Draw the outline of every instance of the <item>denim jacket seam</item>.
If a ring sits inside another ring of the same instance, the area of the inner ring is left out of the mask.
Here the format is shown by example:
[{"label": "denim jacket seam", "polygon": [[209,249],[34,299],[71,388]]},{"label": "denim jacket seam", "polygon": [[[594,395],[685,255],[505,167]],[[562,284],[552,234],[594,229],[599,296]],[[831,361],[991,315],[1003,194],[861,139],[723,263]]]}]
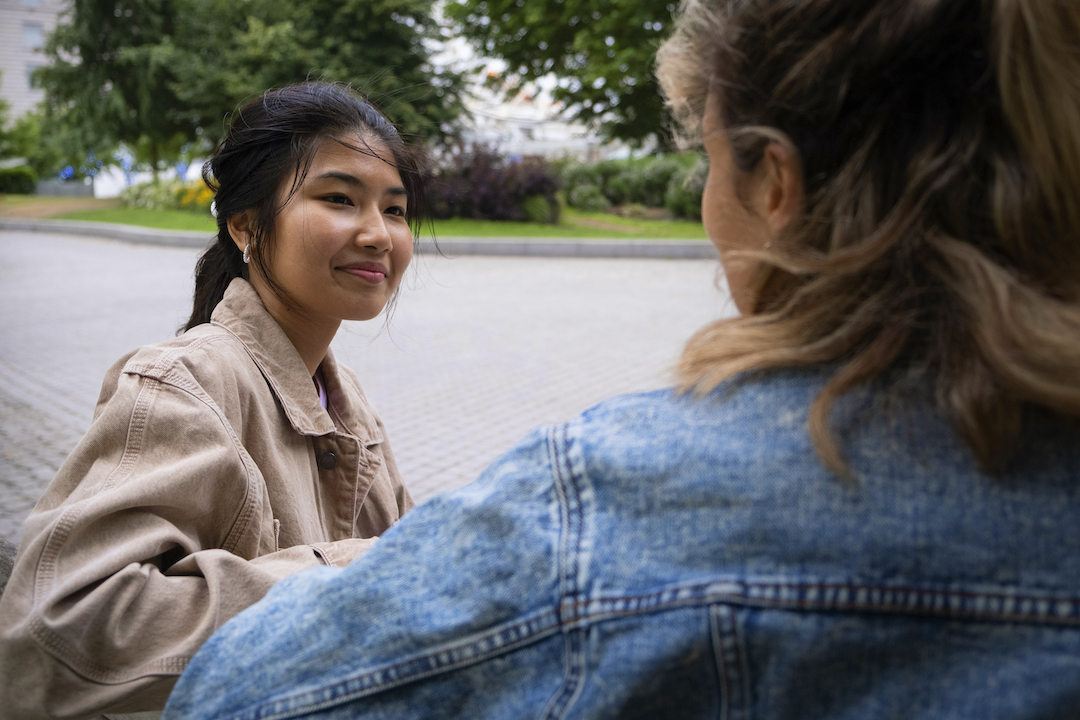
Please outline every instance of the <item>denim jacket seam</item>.
[{"label": "denim jacket seam", "polygon": [[1064,626],[1080,626],[1080,597],[1041,595],[1013,591],[1005,586],[995,591],[988,588],[980,591],[900,584],[896,585],[842,582],[788,583],[764,580],[718,580],[687,585],[669,586],[649,593],[627,594],[583,600],[564,606],[563,623],[569,628],[583,628],[609,620],[655,613],[676,609],[722,603],[750,608],[819,612],[848,612],[889,615],[928,616],[973,621],[1015,622]]},{"label": "denim jacket seam", "polygon": [[251,708],[240,714],[229,716],[229,720],[281,720],[334,707],[406,684],[466,667],[515,651],[557,633],[560,627],[557,611],[553,608],[510,622],[464,639],[419,653],[391,664],[375,668],[304,693]]},{"label": "denim jacket seam", "polygon": [[584,671],[584,658],[581,646],[581,629],[568,627],[566,608],[575,606],[580,596],[581,549],[584,530],[583,504],[581,486],[583,479],[576,477],[569,455],[569,424],[562,424],[548,429],[548,449],[553,481],[562,510],[560,514],[562,525],[560,535],[559,571],[561,594],[558,604],[558,618],[564,633],[564,669],[562,681],[546,705],[540,717],[550,720],[562,717],[580,693],[583,685]]},{"label": "denim jacket seam", "polygon": [[559,548],[559,565],[560,607],[579,596],[577,562],[580,555],[581,531],[582,525],[580,517],[580,494],[573,480],[573,474],[565,451],[566,437],[566,425],[559,425],[548,430],[548,450],[555,490],[561,509],[560,517],[561,521]]},{"label": "denim jacket seam", "polygon": [[739,632],[737,615],[732,606],[720,603],[710,605],[709,617],[711,637],[719,687],[719,720],[730,720],[744,716],[744,710],[748,706],[749,690],[749,680],[745,652]]}]

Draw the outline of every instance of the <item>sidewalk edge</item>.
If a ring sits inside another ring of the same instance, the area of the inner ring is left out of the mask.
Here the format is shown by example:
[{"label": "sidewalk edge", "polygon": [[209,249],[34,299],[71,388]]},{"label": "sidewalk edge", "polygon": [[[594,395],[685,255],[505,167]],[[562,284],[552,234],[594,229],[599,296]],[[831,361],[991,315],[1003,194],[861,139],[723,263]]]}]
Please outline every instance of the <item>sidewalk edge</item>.
[{"label": "sidewalk edge", "polygon": [[[718,259],[718,253],[710,241],[626,240],[555,238],[514,238],[446,237],[438,240],[438,250],[448,257],[471,255],[486,256],[687,259]],[[44,232],[105,238],[130,243],[179,247],[202,248],[208,246],[214,237],[204,232],[165,230],[118,224],[83,221],[11,218],[0,218],[0,231]],[[418,250],[423,253],[436,253],[435,243],[429,238],[419,240]]]}]

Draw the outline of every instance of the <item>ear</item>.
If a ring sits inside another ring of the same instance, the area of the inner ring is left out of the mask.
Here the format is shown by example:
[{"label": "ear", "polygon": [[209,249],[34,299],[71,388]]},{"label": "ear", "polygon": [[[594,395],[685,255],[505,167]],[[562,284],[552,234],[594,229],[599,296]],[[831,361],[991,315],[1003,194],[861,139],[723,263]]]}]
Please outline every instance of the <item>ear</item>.
[{"label": "ear", "polygon": [[242,252],[247,246],[252,239],[252,235],[249,210],[244,211],[232,216],[226,220],[227,227],[232,238],[238,249]]},{"label": "ear", "polygon": [[775,237],[790,223],[803,208],[804,192],[801,164],[796,154],[782,143],[770,142],[765,148],[762,159],[755,173],[760,176],[753,202],[759,216],[764,219],[771,233]]}]

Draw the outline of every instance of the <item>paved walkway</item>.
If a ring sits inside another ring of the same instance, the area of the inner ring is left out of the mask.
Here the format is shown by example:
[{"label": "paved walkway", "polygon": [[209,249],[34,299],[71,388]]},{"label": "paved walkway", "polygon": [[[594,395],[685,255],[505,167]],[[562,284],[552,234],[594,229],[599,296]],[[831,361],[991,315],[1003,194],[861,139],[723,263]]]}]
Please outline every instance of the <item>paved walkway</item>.
[{"label": "paved walkway", "polygon": [[[732,309],[725,292],[716,288],[716,261],[585,258],[418,257],[405,282],[391,322],[347,323],[334,343],[336,356],[354,369],[385,422],[403,475],[417,501],[471,481],[487,464],[538,424],[561,421],[611,394],[663,386],[685,339],[702,324]],[[171,336],[190,312],[191,276],[198,251],[40,233],[0,231],[0,537],[17,543],[22,521],[88,425],[104,371],[126,350]]]}]

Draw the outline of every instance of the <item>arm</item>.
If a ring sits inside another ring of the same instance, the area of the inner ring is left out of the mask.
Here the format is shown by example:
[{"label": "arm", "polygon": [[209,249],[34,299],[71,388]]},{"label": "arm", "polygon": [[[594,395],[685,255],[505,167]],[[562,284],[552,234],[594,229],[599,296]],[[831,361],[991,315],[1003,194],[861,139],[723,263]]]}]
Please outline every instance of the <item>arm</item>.
[{"label": "arm", "polygon": [[[563,649],[557,610],[564,585],[559,568],[563,515],[546,433],[538,431],[488,469],[475,484],[436,497],[412,510],[363,557],[343,570],[325,569],[302,573],[280,583],[263,602],[241,614],[208,642],[193,661],[170,699],[164,718],[226,718],[255,716],[273,704],[283,717],[296,717],[348,703],[348,717],[479,717],[501,707],[503,717],[525,717],[514,710],[534,707],[535,697],[522,698],[523,691],[548,699],[556,694],[564,680]],[[458,678],[454,671],[483,672],[505,659],[496,671],[510,673],[480,683],[458,700],[440,697],[440,684]]]},{"label": "arm", "polygon": [[272,516],[259,472],[219,409],[199,394],[135,374],[110,377],[90,431],[65,464],[25,525],[22,552],[0,604],[0,704],[7,717],[86,717],[108,708],[117,711],[161,708],[174,680],[203,641],[222,623],[263,596],[274,583],[297,570],[321,564],[308,545],[277,551]]}]

